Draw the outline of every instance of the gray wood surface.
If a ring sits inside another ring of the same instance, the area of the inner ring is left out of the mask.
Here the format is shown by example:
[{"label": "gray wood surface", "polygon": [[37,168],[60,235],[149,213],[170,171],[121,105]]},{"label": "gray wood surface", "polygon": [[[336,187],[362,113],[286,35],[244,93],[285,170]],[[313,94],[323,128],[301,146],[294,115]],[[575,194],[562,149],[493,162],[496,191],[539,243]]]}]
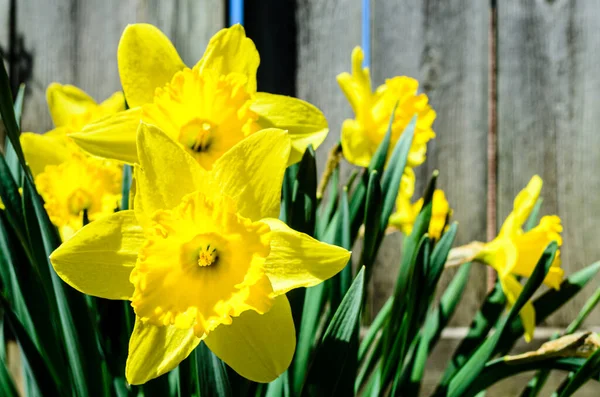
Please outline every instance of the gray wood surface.
[{"label": "gray wood surface", "polygon": [[173,41],[183,60],[191,66],[200,58],[210,37],[224,25],[224,2],[209,0],[198,1],[182,0],[166,2],[154,0],[109,0],[92,2],[72,0],[23,0],[17,2],[17,29],[24,35],[26,50],[33,55],[32,77],[29,81],[23,117],[23,129],[42,133],[52,126],[45,99],[45,89],[52,81],[77,85],[99,101],[103,100],[120,88],[116,57],[117,47],[121,33],[128,23],[149,22],[159,27]]},{"label": "gray wood surface", "polygon": [[[429,143],[426,163],[416,169],[418,183],[415,195],[415,201],[422,193],[434,169],[440,170],[438,186],[444,190],[454,211],[453,219],[459,222],[458,245],[476,239],[485,239],[486,224],[487,120],[488,7],[486,2],[475,2],[467,0],[457,0],[438,2],[423,2],[419,0],[375,1],[373,13],[374,20],[372,64],[374,83],[380,85],[393,76],[404,75],[416,78],[420,83],[420,92],[426,93],[437,114],[434,130],[438,136]],[[468,325],[486,292],[486,271],[484,266],[473,266],[470,282],[452,324]],[[390,291],[395,279],[388,276],[398,268],[397,261],[401,239],[399,235],[390,235],[378,262],[379,270],[375,275],[376,291]],[[440,286],[442,291],[455,271],[447,271]]]},{"label": "gray wood surface", "polygon": [[[499,123],[498,138],[499,157],[498,176],[498,214],[500,223],[511,209],[514,196],[527,182],[533,173],[538,173],[544,179],[543,198],[543,214],[560,214],[564,227],[563,267],[568,272],[573,272],[600,258],[598,211],[600,207],[600,176],[597,171],[600,167],[600,137],[598,133],[600,96],[600,32],[598,22],[600,15],[600,1],[521,1],[511,0],[498,2],[499,45],[498,106]],[[588,289],[569,303],[559,312],[548,320],[550,325],[565,326],[600,282],[596,279]],[[600,311],[594,310],[586,324],[600,324]]]}]

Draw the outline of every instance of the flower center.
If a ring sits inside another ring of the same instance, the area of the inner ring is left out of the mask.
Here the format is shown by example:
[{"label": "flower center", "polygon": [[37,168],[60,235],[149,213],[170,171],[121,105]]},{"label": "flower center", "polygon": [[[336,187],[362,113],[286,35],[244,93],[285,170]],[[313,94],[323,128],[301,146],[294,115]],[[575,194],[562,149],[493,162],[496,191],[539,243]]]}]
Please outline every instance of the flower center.
[{"label": "flower center", "polygon": [[179,142],[192,152],[198,153],[207,151],[210,147],[213,136],[218,130],[218,126],[210,122],[210,121],[198,118],[194,118],[180,128],[179,138]]},{"label": "flower center", "polygon": [[73,215],[79,215],[82,211],[90,208],[92,203],[92,197],[88,192],[81,188],[77,188],[70,194],[67,200],[67,205],[69,212]]},{"label": "flower center", "polygon": [[146,123],[155,125],[180,144],[206,169],[212,168],[212,164],[231,147],[249,135],[259,130],[258,115],[249,109],[253,93],[246,89],[247,78],[239,74],[222,75],[210,70],[199,71],[186,68],[176,73],[170,83],[156,90],[153,103],[145,104],[142,110],[142,120]]},{"label": "flower center", "polygon": [[193,328],[197,337],[203,337],[221,324],[230,324],[232,319],[248,309],[263,314],[272,305],[272,287],[263,267],[270,250],[270,228],[262,222],[254,222],[237,214],[234,203],[227,199],[213,201],[199,191],[184,197],[180,205],[170,210],[159,210],[152,216],[146,243],[140,250],[137,263],[129,278],[135,288],[131,303],[140,320],[159,326],[172,325],[181,329]]},{"label": "flower center", "polygon": [[217,263],[219,258],[217,248],[213,247],[208,243],[205,248],[201,249],[198,254],[198,266],[203,267],[212,265]]}]

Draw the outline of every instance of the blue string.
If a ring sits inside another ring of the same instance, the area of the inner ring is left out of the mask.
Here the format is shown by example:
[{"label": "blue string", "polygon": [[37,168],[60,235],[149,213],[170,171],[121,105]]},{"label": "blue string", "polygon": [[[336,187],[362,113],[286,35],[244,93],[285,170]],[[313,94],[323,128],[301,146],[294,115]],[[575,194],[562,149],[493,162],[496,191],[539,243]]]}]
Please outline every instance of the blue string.
[{"label": "blue string", "polygon": [[362,0],[362,47],[364,54],[363,67],[369,67],[371,62],[371,28],[370,23],[371,15],[370,0]]},{"label": "blue string", "polygon": [[229,0],[229,26],[231,26],[238,23],[243,25],[244,20],[244,0]]}]

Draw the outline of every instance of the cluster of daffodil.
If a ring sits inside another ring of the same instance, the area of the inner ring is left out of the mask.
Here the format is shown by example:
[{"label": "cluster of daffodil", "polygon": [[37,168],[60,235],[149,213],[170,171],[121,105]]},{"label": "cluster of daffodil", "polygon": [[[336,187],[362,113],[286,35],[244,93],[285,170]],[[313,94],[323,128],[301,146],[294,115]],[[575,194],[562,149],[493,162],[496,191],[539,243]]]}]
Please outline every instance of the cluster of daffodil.
[{"label": "cluster of daffodil", "polygon": [[[9,139],[0,164],[0,268],[2,327],[8,327],[24,355],[25,394],[66,396],[233,395],[263,396],[346,395],[418,395],[428,357],[462,296],[473,261],[492,266],[499,276],[495,289],[486,297],[469,333],[469,342],[459,345],[435,394],[453,397],[475,394],[512,373],[503,369],[504,357],[518,338],[532,339],[535,326],[579,291],[600,269],[597,263],[566,279],[560,266],[561,224],[557,216],[544,216],[535,227],[542,182],[536,175],[518,196],[496,239],[452,248],[457,229],[446,194],[436,187],[436,173],[422,197],[415,201],[415,168],[424,163],[436,114],[412,77],[393,77],[373,91],[360,47],[352,52],[352,74],[341,73],[337,79],[356,116],[342,123],[341,150],[344,158],[363,172],[339,185],[339,152],[335,150],[322,180],[329,194],[317,194],[315,152],[330,131],[324,114],[314,106],[297,98],[257,92],[258,52],[240,25],[221,30],[211,39],[202,58],[191,69],[183,63],[171,41],[153,25],[137,24],[126,27],[116,52],[122,89],[100,104],[75,86],[51,84],[46,97],[55,128],[44,134],[18,132],[22,90],[13,109],[4,71],[0,95],[0,108]],[[368,300],[364,294],[383,238],[394,229],[406,235],[394,293],[372,320],[360,315]],[[579,344],[576,357],[565,356],[564,342],[534,353],[536,359],[510,358],[521,371],[564,367],[575,374],[563,385],[566,391],[581,383],[579,373],[597,359],[598,343],[588,335],[568,341]],[[8,366],[3,341],[0,345],[0,395],[18,395]],[[461,266],[439,301],[435,299],[437,285],[445,267]],[[568,333],[574,332],[600,296],[586,306]],[[553,288],[535,300],[531,298],[542,282]],[[352,266],[351,251],[360,235],[363,245]],[[543,386],[543,372],[534,380]],[[361,339],[360,326],[369,327]]]}]

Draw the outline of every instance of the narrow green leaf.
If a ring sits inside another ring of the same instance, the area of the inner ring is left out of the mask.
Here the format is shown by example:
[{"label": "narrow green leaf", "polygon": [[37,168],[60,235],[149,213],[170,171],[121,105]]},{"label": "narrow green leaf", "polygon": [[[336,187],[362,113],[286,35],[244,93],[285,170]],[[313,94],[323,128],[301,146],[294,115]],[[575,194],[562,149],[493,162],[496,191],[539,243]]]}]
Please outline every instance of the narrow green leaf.
[{"label": "narrow green leaf", "polygon": [[315,228],[315,217],[317,205],[316,193],[317,185],[317,174],[315,152],[311,144],[309,145],[304,153],[298,166],[298,170],[294,181],[292,197],[292,218],[288,224],[294,229],[313,236]]},{"label": "narrow green leaf", "polygon": [[[349,205],[348,200],[348,192],[346,188],[342,192],[340,208],[342,212],[341,223],[339,226],[338,233],[336,233],[336,239],[335,244],[348,250],[352,249],[351,243],[350,230]],[[339,277],[339,283],[340,287],[339,292],[341,297],[345,296],[347,291],[348,291],[352,282],[352,262],[350,259],[346,265],[336,278]],[[333,306],[337,308],[337,305]]]},{"label": "narrow green leaf", "polygon": [[[5,213],[8,221],[16,233],[19,240],[25,249],[28,250],[27,241],[27,234],[25,228],[25,222],[23,212],[22,198],[19,192],[18,186],[13,178],[10,170],[3,155],[0,155],[0,197],[5,207]],[[30,254],[29,250],[26,254]]]},{"label": "narrow green leaf", "polygon": [[[19,185],[21,184],[22,176],[22,169],[20,165],[18,157],[10,139],[6,139],[5,142],[5,152],[6,161],[15,181]],[[15,100],[14,107],[14,112],[17,123],[20,126],[23,104],[25,89],[25,85],[21,84]]]},{"label": "narrow green leaf", "polygon": [[198,370],[198,380],[200,387],[200,395],[203,397],[227,397],[232,396],[231,388],[225,364],[217,357],[208,348],[203,342],[195,350],[195,354]]},{"label": "narrow green leaf", "polygon": [[346,395],[348,387],[353,391],[353,381],[356,375],[356,357],[358,346],[360,311],[364,288],[364,268],[362,268],[357,275],[339,307],[335,313],[325,332],[313,363],[307,378],[307,382],[304,387],[303,395],[321,395],[325,396]]},{"label": "narrow green leaf", "polygon": [[388,127],[382,141],[379,145],[376,151],[371,159],[370,163],[368,167],[368,174],[370,174],[374,171],[376,171],[380,174],[382,173],[385,165],[388,158],[389,151],[389,147],[391,142],[391,138],[393,123],[395,119],[395,114],[399,103],[396,103],[393,109],[388,123]]},{"label": "narrow green leaf", "polygon": [[[572,321],[566,329],[564,335],[571,334],[578,330],[581,325],[593,310],[600,300],[600,287],[595,292],[586,302],[576,318]],[[536,373],[524,390],[521,395],[523,397],[535,397],[539,394],[550,374],[549,370],[545,369]],[[557,339],[561,334],[556,333],[552,336],[551,340]]]},{"label": "narrow green leaf", "polygon": [[316,220],[316,228],[315,235],[319,240],[323,235],[327,227],[330,223],[332,217],[336,210],[339,198],[339,165],[333,171],[329,184],[330,187],[328,197],[326,204],[322,207],[319,215]]},{"label": "narrow green leaf", "polygon": [[313,353],[316,339],[317,341],[319,321],[323,313],[322,309],[324,305],[326,296],[328,295],[330,283],[325,282],[307,289],[304,304],[302,315],[301,325],[299,330],[295,356],[293,363],[293,381],[295,394],[299,395],[303,386],[311,357]]},{"label": "narrow green leaf", "polygon": [[524,231],[528,231],[532,229],[538,223],[540,210],[543,203],[543,198],[539,197],[534,206],[524,226]]},{"label": "narrow green leaf", "polygon": [[20,131],[15,117],[15,113],[8,75],[3,63],[2,64],[0,75],[0,117],[5,127],[7,136],[12,144],[21,165],[23,169],[27,169],[25,160],[19,140]]},{"label": "narrow green leaf", "polygon": [[[483,370],[475,380],[471,387],[462,397],[470,397],[474,396],[481,390],[485,390],[500,380],[514,376],[520,373],[543,369],[554,370],[558,370],[570,372],[578,371],[586,360],[582,358],[564,358],[550,357],[542,360],[526,362],[513,363],[507,362],[502,358],[496,359],[488,363]],[[594,379],[599,380],[598,375]]]},{"label": "narrow green leaf", "polygon": [[417,119],[416,114],[404,130],[391,155],[388,167],[383,174],[381,184],[381,190],[383,194],[383,201],[381,219],[381,227],[386,228],[388,223],[389,218],[392,213],[398,193],[402,176],[404,172],[412,143]]},{"label": "narrow green leaf", "polygon": [[372,267],[375,261],[376,246],[380,237],[381,223],[381,210],[382,212],[381,202],[382,196],[379,173],[375,170],[370,172],[366,198],[365,215],[364,240],[360,263],[365,267],[365,273],[366,284],[370,280],[372,272]]},{"label": "narrow green leaf", "polygon": [[[546,320],[549,316],[561,307],[574,296],[582,290],[596,275],[600,270],[600,260],[571,275],[562,282],[559,290],[550,289],[534,300],[533,303],[536,314],[536,324],[539,324]],[[513,345],[524,333],[521,321],[517,318],[510,323],[507,331],[498,344],[497,352],[503,355],[511,349]]]},{"label": "narrow green leaf", "polygon": [[506,307],[506,299],[499,282],[496,282],[493,290],[489,292],[487,296],[473,320],[466,336],[460,343],[452,357],[449,361],[443,375],[439,387],[443,388],[448,385],[450,380],[478,347],[483,342],[498,319]]},{"label": "narrow green leaf", "polygon": [[541,284],[549,270],[558,249],[557,242],[551,242],[545,250],[531,275],[514,305],[510,310],[507,316],[502,319],[498,325],[495,333],[484,342],[475,352],[471,357],[458,371],[449,383],[448,392],[448,397],[456,397],[460,396],[469,389],[471,385],[484,368],[486,363],[493,355],[498,343],[503,335],[508,324],[517,318],[520,311],[525,304]]},{"label": "narrow green leaf", "polygon": [[457,306],[461,299],[469,277],[471,268],[471,263],[466,263],[461,266],[446,289],[437,307],[429,312],[423,327],[411,371],[410,378],[410,385],[406,387],[418,394],[419,386],[422,381],[427,360],[430,354],[440,337],[443,329],[447,326]]},{"label": "narrow green leaf", "polygon": [[31,338],[16,315],[10,307],[4,296],[0,295],[0,305],[4,311],[5,319],[7,324],[10,328],[17,339],[23,355],[23,359],[29,369],[28,373],[35,381],[39,389],[43,391],[46,395],[59,396],[67,396],[66,390],[64,389],[67,385],[60,382],[59,378],[55,372],[55,367],[46,360],[46,356],[43,352],[43,346],[37,346]]},{"label": "narrow green leaf", "polygon": [[358,357],[360,363],[363,359],[367,351],[379,332],[381,331],[389,317],[391,310],[393,301],[393,297],[389,297],[371,324],[366,335],[365,336],[362,341],[359,348],[359,355]]},{"label": "narrow green leaf", "polygon": [[447,258],[455,239],[457,233],[458,225],[457,223],[453,223],[450,227],[447,232],[445,232],[435,246],[431,256],[430,268],[427,272],[427,291],[426,296],[433,296],[432,291],[434,291],[441,277]]},{"label": "narrow green leaf", "polygon": [[559,395],[559,397],[567,397],[572,395],[591,378],[600,376],[600,349],[597,349],[585,362],[569,381],[566,386]]}]

